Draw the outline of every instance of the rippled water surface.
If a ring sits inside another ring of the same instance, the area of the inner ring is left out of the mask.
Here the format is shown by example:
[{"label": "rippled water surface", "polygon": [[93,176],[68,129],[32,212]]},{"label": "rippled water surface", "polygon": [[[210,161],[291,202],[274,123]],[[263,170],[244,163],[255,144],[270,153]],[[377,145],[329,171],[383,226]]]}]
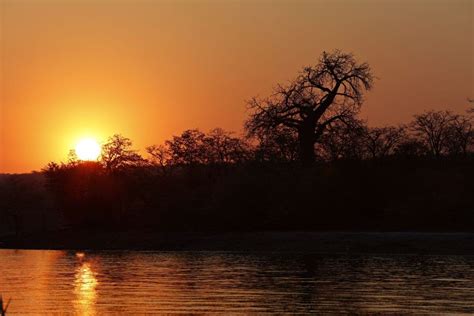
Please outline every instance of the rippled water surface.
[{"label": "rippled water surface", "polygon": [[86,315],[109,313],[126,313],[131,315],[142,313],[198,312],[243,313],[315,313],[397,313],[414,312],[418,314],[461,313],[474,312],[474,256],[423,256],[325,255],[306,253],[252,253],[107,251],[93,252],[14,250],[0,250],[0,292],[4,298],[12,298],[9,314],[30,314],[66,313]]}]

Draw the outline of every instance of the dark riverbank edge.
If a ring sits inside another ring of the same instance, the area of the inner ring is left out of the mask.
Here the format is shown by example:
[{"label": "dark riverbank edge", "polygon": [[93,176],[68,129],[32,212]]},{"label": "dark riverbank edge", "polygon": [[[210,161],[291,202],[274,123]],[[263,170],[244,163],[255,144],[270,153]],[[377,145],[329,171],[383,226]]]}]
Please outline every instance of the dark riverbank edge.
[{"label": "dark riverbank edge", "polygon": [[66,231],[26,235],[20,237],[10,236],[0,237],[0,248],[11,249],[106,250],[141,250],[174,251],[228,251],[245,252],[274,251],[297,252],[338,253],[431,254],[474,255],[474,233],[460,232],[245,232],[211,233],[181,232],[141,232],[137,231],[123,232]]}]

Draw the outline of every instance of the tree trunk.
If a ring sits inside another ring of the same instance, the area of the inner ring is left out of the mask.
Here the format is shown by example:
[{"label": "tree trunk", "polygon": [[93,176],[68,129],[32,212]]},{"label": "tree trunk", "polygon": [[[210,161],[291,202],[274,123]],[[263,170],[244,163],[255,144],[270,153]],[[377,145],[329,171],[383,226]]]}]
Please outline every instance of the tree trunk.
[{"label": "tree trunk", "polygon": [[309,126],[305,126],[298,131],[299,145],[299,151],[300,159],[301,163],[305,166],[311,166],[315,162],[315,158],[314,145],[315,144],[314,137],[314,127]]}]

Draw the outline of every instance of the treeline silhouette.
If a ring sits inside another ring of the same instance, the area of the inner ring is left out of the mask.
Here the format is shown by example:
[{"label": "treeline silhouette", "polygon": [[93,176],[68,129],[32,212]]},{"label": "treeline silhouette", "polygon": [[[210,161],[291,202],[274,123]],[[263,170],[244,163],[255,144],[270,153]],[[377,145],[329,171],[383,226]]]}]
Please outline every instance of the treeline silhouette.
[{"label": "treeline silhouette", "polygon": [[0,177],[0,201],[4,226],[19,233],[26,229],[24,222],[31,218],[44,229],[61,227],[121,230],[132,229],[149,229],[163,231],[317,230],[472,230],[474,226],[474,144],[473,119],[470,113],[458,114],[448,111],[429,111],[415,115],[410,123],[397,126],[371,127],[357,116],[363,101],[363,92],[372,88],[374,78],[367,63],[358,63],[353,55],[337,51],[323,54],[315,66],[305,67],[295,80],[284,86],[279,85],[268,98],[248,101],[250,113],[241,138],[218,127],[206,133],[196,129],[187,130],[161,144],[149,146],[143,155],[133,148],[132,140],[121,135],[112,135],[104,145],[99,161],[80,161],[72,150],[67,162],[51,162],[41,172],[29,176],[11,175]]}]

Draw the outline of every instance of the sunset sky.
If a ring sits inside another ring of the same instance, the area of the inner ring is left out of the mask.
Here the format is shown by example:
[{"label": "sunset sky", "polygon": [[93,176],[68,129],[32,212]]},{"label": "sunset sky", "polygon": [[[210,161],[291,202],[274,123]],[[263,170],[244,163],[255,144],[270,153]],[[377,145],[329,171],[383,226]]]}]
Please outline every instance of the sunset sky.
[{"label": "sunset sky", "polygon": [[357,1],[277,1],[247,0],[243,1],[159,0],[0,0],[0,54],[0,172],[27,172],[41,169],[49,160],[64,160],[80,138],[93,137],[102,141],[114,133],[120,133],[132,139],[137,150],[162,141],[189,128],[209,129],[219,127],[241,133],[246,113],[245,101],[253,96],[266,96],[274,85],[292,79],[302,66],[315,63],[323,50],[340,49],[354,53],[359,60],[369,62],[378,78],[374,89],[367,96],[362,115],[372,125],[394,124],[408,122],[413,114],[428,109],[448,109],[462,113],[467,109],[467,97],[474,98],[473,65],[474,28],[473,21],[474,0],[389,1]]}]

